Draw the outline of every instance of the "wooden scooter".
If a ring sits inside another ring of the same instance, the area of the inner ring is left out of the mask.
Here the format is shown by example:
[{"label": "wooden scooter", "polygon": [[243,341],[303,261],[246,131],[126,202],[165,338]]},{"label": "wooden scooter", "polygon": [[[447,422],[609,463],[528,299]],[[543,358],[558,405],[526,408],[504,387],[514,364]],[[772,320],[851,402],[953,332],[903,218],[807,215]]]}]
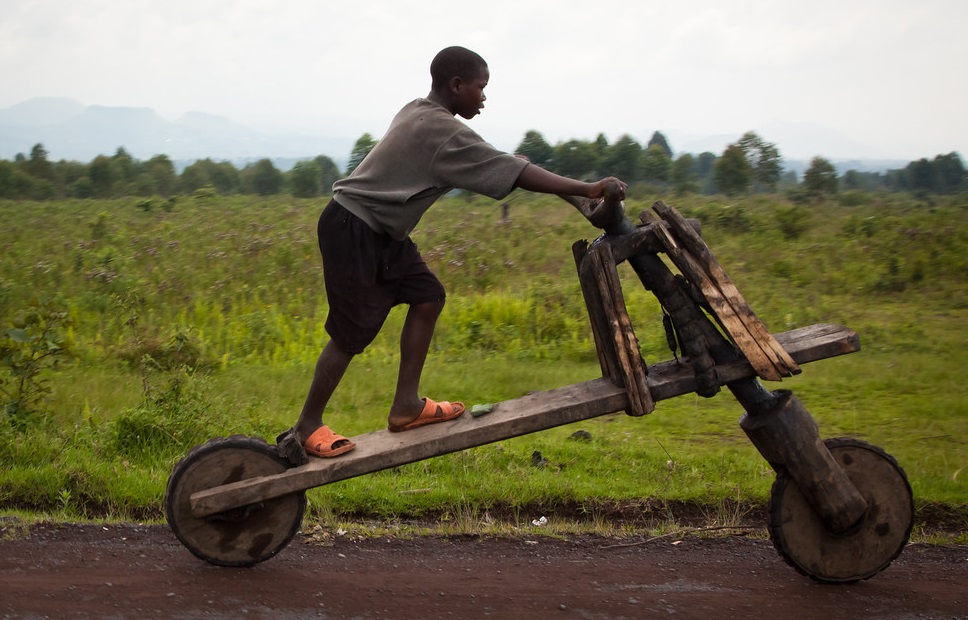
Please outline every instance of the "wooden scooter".
[{"label": "wooden scooter", "polygon": [[[739,425],[777,473],[771,494],[768,530],[778,553],[799,572],[821,582],[845,583],[866,579],[887,567],[903,550],[914,523],[913,495],[905,474],[894,459],[879,448],[855,439],[821,440],[816,422],[790,390],[767,391],[758,379],[777,381],[800,372],[799,365],[860,350],[858,334],[840,325],[818,324],[774,335],[768,332],[740,295],[697,231],[698,222],[685,220],[673,207],[658,201],[636,227],[626,218],[616,185],[601,202],[562,196],[605,233],[592,243],[576,241],[573,250],[603,377],[494,404],[482,415],[465,415],[453,421],[402,434],[382,430],[355,437],[356,450],[334,459],[311,459],[296,466],[276,447],[259,438],[239,436],[217,438],[194,448],[174,467],[164,498],[167,521],[178,539],[199,558],[221,566],[249,566],[270,558],[283,549],[298,532],[306,506],[306,489],[449,453],[620,411],[637,416],[652,412],[658,401],[694,392],[706,398],[726,386],[745,409]],[[626,261],[661,304],[670,348],[682,351],[682,357],[648,366],[642,359],[626,308],[616,265]],[[675,275],[659,255],[664,253],[681,273]]]}]

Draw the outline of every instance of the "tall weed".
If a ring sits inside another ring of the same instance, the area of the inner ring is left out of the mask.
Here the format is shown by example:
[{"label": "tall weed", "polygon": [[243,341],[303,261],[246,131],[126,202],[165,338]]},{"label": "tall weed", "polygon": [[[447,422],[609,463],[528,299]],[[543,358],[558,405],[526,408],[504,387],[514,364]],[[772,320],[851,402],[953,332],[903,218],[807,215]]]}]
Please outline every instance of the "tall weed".
[{"label": "tall weed", "polygon": [[32,301],[29,306],[15,316],[11,327],[7,328],[0,337],[0,393],[2,412],[1,422],[21,432],[35,425],[44,411],[44,401],[51,392],[50,379],[46,375],[57,370],[61,363],[70,358],[70,344],[65,333],[70,326],[70,315],[51,302]]}]

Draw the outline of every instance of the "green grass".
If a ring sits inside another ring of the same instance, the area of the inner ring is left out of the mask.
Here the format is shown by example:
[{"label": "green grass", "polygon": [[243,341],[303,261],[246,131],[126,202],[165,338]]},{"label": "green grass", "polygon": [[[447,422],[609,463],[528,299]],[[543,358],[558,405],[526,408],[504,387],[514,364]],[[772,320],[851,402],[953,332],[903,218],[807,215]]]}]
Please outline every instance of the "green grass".
[{"label": "green grass", "polygon": [[[269,438],[291,425],[299,411],[324,335],[325,302],[314,236],[320,201],[240,197],[204,200],[184,198],[172,212],[144,212],[131,201],[0,204],[0,334],[40,298],[68,311],[73,324],[63,334],[74,352],[73,363],[43,373],[53,391],[28,429],[0,425],[0,511],[66,515],[73,518],[160,519],[165,483],[173,465],[192,446],[216,435],[251,434]],[[918,503],[968,516],[968,406],[962,392],[968,356],[968,229],[964,197],[927,205],[902,196],[874,196],[859,206],[792,207],[775,197],[667,199],[687,215],[702,220],[704,237],[756,312],[774,332],[820,322],[840,322],[860,332],[862,352],[805,366],[802,375],[768,387],[792,388],[820,424],[822,436],[858,436],[895,455],[911,480]],[[766,503],[774,474],[739,429],[740,406],[727,392],[708,400],[689,394],[659,403],[654,415],[641,418],[611,415],[313,489],[308,493],[313,519],[435,519],[466,526],[499,513],[527,523],[537,511],[568,513],[598,524],[622,505],[626,514],[654,514],[655,506],[698,505],[719,516]],[[424,375],[424,393],[468,403],[491,403],[590,379],[600,374],[569,247],[575,240],[598,235],[575,211],[556,198],[520,195],[513,200],[510,222],[500,222],[498,205],[486,199],[447,198],[433,209],[414,237],[450,293]],[[397,309],[372,347],[356,359],[331,404],[326,421],[348,436],[384,428],[394,383],[403,310]],[[669,359],[656,302],[622,266],[626,298],[644,356],[650,364]],[[631,198],[626,206],[633,216],[651,202]],[[540,468],[531,464],[535,450],[548,462]],[[591,434],[587,442],[570,438],[577,429]]]}]

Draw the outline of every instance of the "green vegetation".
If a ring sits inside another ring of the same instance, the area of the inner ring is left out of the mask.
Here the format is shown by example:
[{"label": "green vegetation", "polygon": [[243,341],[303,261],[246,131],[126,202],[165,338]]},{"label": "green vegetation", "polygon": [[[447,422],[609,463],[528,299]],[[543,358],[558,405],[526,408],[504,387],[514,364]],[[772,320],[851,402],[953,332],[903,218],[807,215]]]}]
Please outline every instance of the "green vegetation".
[{"label": "green vegetation", "polygon": [[[750,130],[718,156],[711,152],[674,154],[664,135],[656,130],[644,147],[626,133],[610,145],[603,133],[591,141],[572,139],[552,146],[536,130],[528,131],[514,152],[534,163],[568,177],[592,180],[614,175],[650,194],[672,190],[679,196],[692,193],[738,195],[785,192],[791,200],[801,203],[817,202],[842,190],[954,195],[968,190],[968,174],[957,152],[911,161],[905,168],[880,172],[845,171],[841,178],[832,163],[823,157],[814,157],[800,182],[794,170],[784,172],[783,159],[778,148]],[[173,208],[172,195],[203,197],[245,195],[272,196],[284,193],[301,199],[327,195],[341,174],[333,160],[325,154],[298,162],[287,172],[279,170],[271,159],[264,158],[237,169],[231,162],[202,159],[190,163],[180,173],[166,154],[155,155],[145,162],[134,159],[122,146],[111,156],[100,155],[87,164],[74,161],[50,161],[48,151],[38,142],[27,155],[17,154],[12,161],[0,160],[0,199],[53,200],[68,198],[112,199],[127,196],[145,197],[138,205],[144,210]],[[354,143],[344,172],[349,175],[379,141],[366,132]],[[159,206],[152,198],[156,195],[165,198]]]},{"label": "green vegetation", "polygon": [[[316,357],[324,341],[325,304],[314,227],[324,200],[197,193],[174,200],[143,198],[0,203],[0,464],[0,510],[83,518],[159,519],[166,480],[174,463],[198,442],[236,433],[273,437],[292,423],[302,403]],[[775,195],[664,197],[688,216],[702,220],[705,239],[759,316],[776,332],[818,322],[840,322],[860,332],[862,352],[806,365],[803,374],[774,387],[792,388],[819,422],[824,437],[850,435],[878,444],[897,458],[910,477],[920,508],[940,507],[968,521],[968,402],[961,391],[968,362],[968,204],[964,195],[919,197],[858,191],[805,206]],[[493,512],[510,512],[522,521],[558,510],[600,521],[618,505],[633,515],[638,507],[687,502],[721,513],[728,506],[764,506],[774,475],[738,428],[739,406],[727,392],[709,400],[690,395],[659,403],[655,414],[644,418],[608,416],[314,489],[308,494],[314,517],[440,518],[463,522]],[[572,242],[599,234],[559,198],[514,194],[506,221],[498,204],[479,197],[449,197],[433,208],[414,238],[449,289],[449,297],[425,374],[424,388],[431,396],[486,404],[593,378],[600,374],[570,251]],[[369,350],[356,359],[335,397],[327,421],[350,436],[383,428],[395,378],[401,308]],[[658,306],[624,267],[626,298],[645,358],[651,363],[669,359]],[[659,196],[631,196],[626,205],[634,216]]]}]

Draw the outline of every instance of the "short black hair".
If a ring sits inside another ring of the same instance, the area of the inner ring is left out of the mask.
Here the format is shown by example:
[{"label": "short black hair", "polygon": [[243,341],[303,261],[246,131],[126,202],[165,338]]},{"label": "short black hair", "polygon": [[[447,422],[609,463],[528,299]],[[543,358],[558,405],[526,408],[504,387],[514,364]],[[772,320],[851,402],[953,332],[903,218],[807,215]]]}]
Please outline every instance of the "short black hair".
[{"label": "short black hair", "polygon": [[477,77],[483,69],[487,68],[487,64],[481,56],[471,50],[458,46],[451,46],[442,50],[436,55],[431,64],[430,69],[432,80],[432,90],[437,90],[445,86],[454,77],[458,77],[465,81],[469,81]]}]

